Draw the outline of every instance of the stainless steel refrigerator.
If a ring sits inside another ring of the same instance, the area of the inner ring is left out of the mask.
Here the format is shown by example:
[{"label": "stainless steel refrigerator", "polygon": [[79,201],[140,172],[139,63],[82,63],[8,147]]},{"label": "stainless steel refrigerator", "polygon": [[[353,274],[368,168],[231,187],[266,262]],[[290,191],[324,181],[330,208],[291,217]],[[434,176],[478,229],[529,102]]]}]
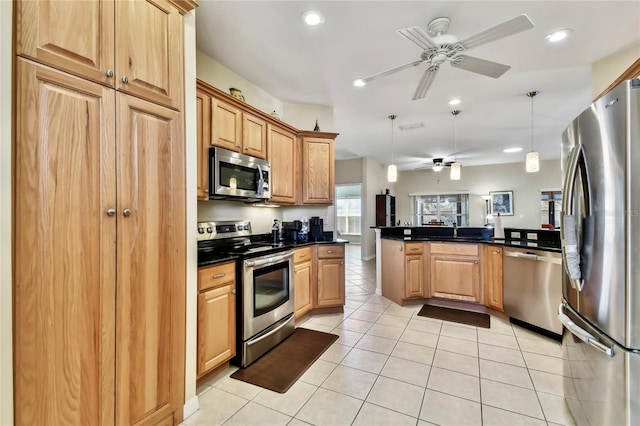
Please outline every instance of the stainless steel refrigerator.
[{"label": "stainless steel refrigerator", "polygon": [[564,385],[565,399],[578,425],[640,425],[640,78],[622,83],[579,115],[565,131],[562,138],[563,201],[562,211],[563,221],[561,229],[565,275],[563,281],[563,299],[559,309],[559,317],[567,329],[563,336]]}]

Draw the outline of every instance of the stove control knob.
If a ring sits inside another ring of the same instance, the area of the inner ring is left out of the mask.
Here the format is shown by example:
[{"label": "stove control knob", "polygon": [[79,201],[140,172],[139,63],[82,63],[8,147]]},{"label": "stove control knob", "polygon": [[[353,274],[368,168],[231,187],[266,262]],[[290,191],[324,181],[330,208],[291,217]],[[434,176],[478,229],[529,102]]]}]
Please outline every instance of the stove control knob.
[{"label": "stove control knob", "polygon": [[242,225],[237,225],[237,231],[242,231],[243,227]]},{"label": "stove control knob", "polygon": [[207,231],[208,233],[212,233],[213,231],[213,227],[209,226],[208,228],[207,226]]},{"label": "stove control knob", "polygon": [[249,225],[244,225],[244,230],[249,230]]},{"label": "stove control knob", "polygon": [[204,228],[200,227],[198,229],[198,233],[200,234],[204,234]]}]

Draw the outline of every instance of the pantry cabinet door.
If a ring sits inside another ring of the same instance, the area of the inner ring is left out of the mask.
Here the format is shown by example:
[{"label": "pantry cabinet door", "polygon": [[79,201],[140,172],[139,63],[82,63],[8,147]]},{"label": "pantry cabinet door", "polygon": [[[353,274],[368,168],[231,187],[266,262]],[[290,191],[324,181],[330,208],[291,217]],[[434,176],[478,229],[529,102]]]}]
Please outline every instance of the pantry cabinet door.
[{"label": "pantry cabinet door", "polygon": [[53,67],[113,87],[115,78],[114,37],[114,0],[78,1],[42,1],[22,0],[14,1],[15,17],[16,54],[26,56]]},{"label": "pantry cabinet door", "polygon": [[117,95],[118,124],[118,191],[118,248],[117,295],[116,424],[156,424],[182,408],[184,401],[185,295],[185,189],[184,146],[181,117],[178,112],[123,94]]},{"label": "pantry cabinet door", "polygon": [[14,304],[14,412],[16,425],[57,424],[114,425],[114,402],[116,217],[108,215],[108,209],[115,208],[115,161],[114,90],[23,59],[16,60],[16,86],[14,228]]},{"label": "pantry cabinet door", "polygon": [[183,86],[183,19],[178,10],[166,0],[137,0],[135,1],[116,1],[116,19],[117,24],[115,33],[116,47],[116,89],[175,109],[181,109]]}]

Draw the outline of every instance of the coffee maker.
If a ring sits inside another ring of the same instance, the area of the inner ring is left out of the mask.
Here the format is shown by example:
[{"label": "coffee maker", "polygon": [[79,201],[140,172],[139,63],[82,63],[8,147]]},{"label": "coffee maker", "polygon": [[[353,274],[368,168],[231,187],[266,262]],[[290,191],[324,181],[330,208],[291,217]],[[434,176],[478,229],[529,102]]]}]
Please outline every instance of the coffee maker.
[{"label": "coffee maker", "polygon": [[302,221],[298,220],[287,222],[283,222],[284,238],[285,241],[289,241],[296,242],[300,240],[299,234],[302,229]]},{"label": "coffee maker", "polygon": [[324,229],[323,224],[323,219],[319,217],[311,217],[309,221],[309,241],[324,241],[325,239],[323,229]]}]

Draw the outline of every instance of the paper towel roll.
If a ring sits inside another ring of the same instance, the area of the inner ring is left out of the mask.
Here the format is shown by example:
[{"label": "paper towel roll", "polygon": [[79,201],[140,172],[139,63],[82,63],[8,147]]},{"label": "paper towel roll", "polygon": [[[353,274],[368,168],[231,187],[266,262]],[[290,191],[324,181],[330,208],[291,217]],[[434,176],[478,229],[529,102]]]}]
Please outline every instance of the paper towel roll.
[{"label": "paper towel roll", "polygon": [[504,239],[505,237],[503,224],[502,223],[502,219],[499,214],[494,218],[494,239]]}]

